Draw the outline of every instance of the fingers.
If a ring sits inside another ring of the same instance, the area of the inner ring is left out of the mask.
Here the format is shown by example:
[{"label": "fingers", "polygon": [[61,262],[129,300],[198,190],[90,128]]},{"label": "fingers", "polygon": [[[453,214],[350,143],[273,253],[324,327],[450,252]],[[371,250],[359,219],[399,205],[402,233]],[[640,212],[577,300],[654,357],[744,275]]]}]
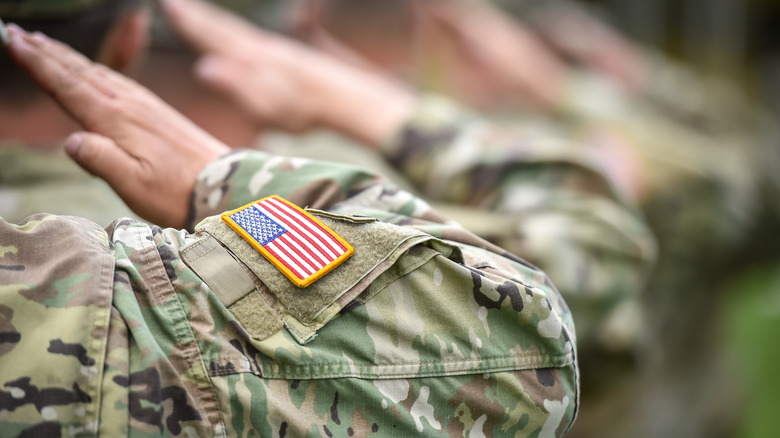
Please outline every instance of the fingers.
[{"label": "fingers", "polygon": [[56,91],[61,82],[71,79],[73,83],[66,84],[70,89],[79,85],[76,81],[82,71],[86,70],[91,63],[84,57],[76,52],[64,50],[56,50],[56,43],[39,33],[33,35],[26,32],[14,24],[10,24],[8,28],[11,41],[9,48],[10,54],[21,67],[28,71],[33,78],[42,88],[51,93]]},{"label": "fingers", "polygon": [[528,31],[521,23],[485,4],[468,2],[427,3],[423,11],[444,34],[449,36],[464,64],[463,71],[470,71],[482,79],[478,82],[472,81],[472,85],[486,84],[484,97],[489,101],[507,100],[510,96],[516,96],[542,109],[549,109],[554,107],[559,98],[564,67],[554,54],[543,45],[537,36]]},{"label": "fingers", "polygon": [[[278,77],[271,72],[263,70],[256,71],[239,60],[229,57],[205,56],[196,63],[195,72],[197,78],[211,88],[231,99],[246,112],[264,123],[270,122],[275,125],[288,121],[274,120],[273,112],[268,109],[274,107],[272,102],[279,103],[284,101],[279,99],[288,87],[284,80],[280,81]],[[287,115],[290,120],[295,115]]]},{"label": "fingers", "polygon": [[223,92],[230,91],[233,87],[229,86],[236,80],[236,73],[240,71],[229,58],[223,58],[215,56],[209,56],[208,55],[199,59],[195,66],[195,75],[199,80],[216,89]]},{"label": "fingers", "polygon": [[118,74],[102,66],[95,65],[85,57],[62,43],[52,40],[40,33],[30,34],[13,24],[8,27],[11,43],[8,48],[11,55],[18,64],[27,71],[42,88],[54,97],[63,108],[87,126],[91,125],[96,114],[103,115],[93,109],[97,106],[102,107],[128,86],[126,81]]}]

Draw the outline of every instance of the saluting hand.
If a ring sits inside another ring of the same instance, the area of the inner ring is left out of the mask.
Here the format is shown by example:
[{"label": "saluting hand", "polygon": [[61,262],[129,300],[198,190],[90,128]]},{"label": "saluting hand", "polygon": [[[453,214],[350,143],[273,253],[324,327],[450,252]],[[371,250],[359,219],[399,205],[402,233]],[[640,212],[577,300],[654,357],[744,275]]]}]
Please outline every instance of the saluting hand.
[{"label": "saluting hand", "polygon": [[198,174],[209,162],[231,150],[209,135],[137,83],[104,66],[93,63],[70,48],[39,33],[30,34],[16,26],[10,25],[8,50],[16,62],[71,115],[87,130],[73,134],[66,141],[66,150],[75,161],[88,171],[106,180],[134,211],[143,217],[160,225],[180,227],[185,226],[191,193]]},{"label": "saluting hand", "polygon": [[347,64],[295,41],[258,28],[245,20],[213,5],[198,0],[163,0],[164,8],[170,22],[177,32],[202,55],[195,72],[201,80],[232,97],[243,109],[263,123],[294,132],[317,128],[333,129],[370,145],[377,146],[386,141],[411,115],[416,97],[406,89],[382,76]]}]

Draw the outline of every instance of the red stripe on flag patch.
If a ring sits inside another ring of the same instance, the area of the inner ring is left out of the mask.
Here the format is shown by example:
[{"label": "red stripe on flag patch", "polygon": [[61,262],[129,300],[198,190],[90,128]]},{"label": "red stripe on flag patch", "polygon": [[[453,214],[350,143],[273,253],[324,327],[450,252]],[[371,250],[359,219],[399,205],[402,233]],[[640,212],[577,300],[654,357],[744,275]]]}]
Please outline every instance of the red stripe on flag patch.
[{"label": "red stripe on flag patch", "polygon": [[223,214],[222,219],[294,283],[300,287],[305,287],[323,276],[352,255],[354,250],[345,240],[316,218],[301,208],[278,196],[273,195]]}]

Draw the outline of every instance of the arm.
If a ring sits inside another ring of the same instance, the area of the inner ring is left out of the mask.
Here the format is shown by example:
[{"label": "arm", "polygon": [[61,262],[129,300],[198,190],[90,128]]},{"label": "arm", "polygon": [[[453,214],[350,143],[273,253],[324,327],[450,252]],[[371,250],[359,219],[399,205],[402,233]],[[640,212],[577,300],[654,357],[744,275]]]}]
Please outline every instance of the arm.
[{"label": "arm", "polygon": [[316,128],[326,128],[336,130],[375,148],[407,119],[414,106],[414,96],[391,81],[372,73],[348,66],[301,44],[258,28],[236,16],[205,2],[188,0],[167,0],[163,2],[169,21],[181,36],[201,54],[195,73],[204,82],[231,97],[249,114],[271,126],[294,132],[299,132]]}]

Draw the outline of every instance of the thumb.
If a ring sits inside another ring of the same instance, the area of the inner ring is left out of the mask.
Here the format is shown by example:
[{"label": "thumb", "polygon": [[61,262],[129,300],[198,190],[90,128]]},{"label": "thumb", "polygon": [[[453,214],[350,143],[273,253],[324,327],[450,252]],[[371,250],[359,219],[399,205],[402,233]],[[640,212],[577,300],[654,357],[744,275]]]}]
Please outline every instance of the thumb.
[{"label": "thumb", "polygon": [[240,66],[228,58],[216,56],[204,56],[197,61],[195,67],[195,76],[201,81],[211,87],[219,91],[229,93],[233,92],[236,84],[242,82],[236,82],[246,69],[246,66]]},{"label": "thumb", "polygon": [[78,132],[69,136],[65,144],[65,150],[72,159],[83,168],[92,174],[105,180],[114,187],[115,180],[123,175],[128,175],[134,159],[123,150],[112,140],[101,135],[87,132]]},{"label": "thumb", "polygon": [[[261,77],[263,72],[250,72],[251,68],[245,64],[226,57],[214,56],[205,56],[197,61],[195,67],[195,75],[197,79],[208,87],[228,98],[243,111],[254,117],[262,117],[264,113],[263,108],[259,108],[257,96],[264,95],[257,87],[268,86],[269,81],[265,80]],[[270,99],[266,94],[263,99]]]}]

